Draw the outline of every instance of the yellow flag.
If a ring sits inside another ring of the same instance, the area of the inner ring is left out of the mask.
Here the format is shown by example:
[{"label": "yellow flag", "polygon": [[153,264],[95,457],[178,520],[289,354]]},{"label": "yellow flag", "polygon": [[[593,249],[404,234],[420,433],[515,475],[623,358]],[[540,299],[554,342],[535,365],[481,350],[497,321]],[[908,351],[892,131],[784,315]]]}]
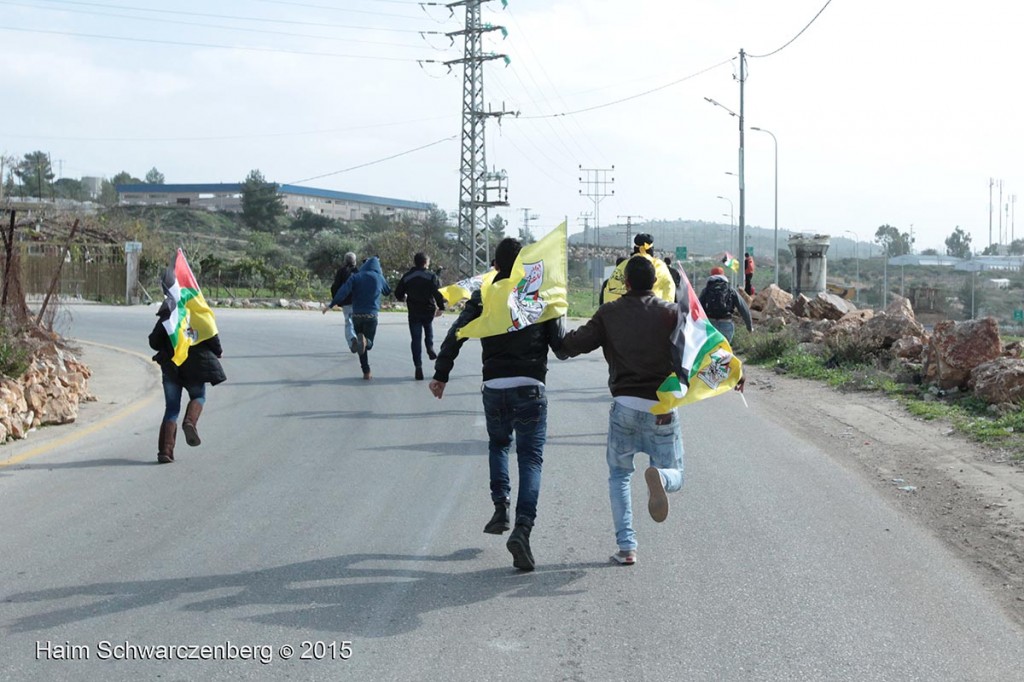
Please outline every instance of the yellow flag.
[{"label": "yellow flag", "polygon": [[497,271],[492,269],[485,273],[467,278],[450,285],[440,288],[439,291],[446,301],[449,307],[464,300],[468,300],[471,296],[473,292],[492,281]]},{"label": "yellow flag", "polygon": [[567,310],[567,227],[564,221],[541,240],[523,247],[516,259],[509,278],[485,283],[481,286],[482,314],[457,331],[457,338],[481,338],[518,331],[527,326],[563,316]]},{"label": "yellow flag", "polygon": [[[654,294],[659,298],[670,303],[675,302],[676,292],[675,284],[668,267],[663,260],[652,256],[647,253],[636,254],[642,255],[652,261],[655,268],[656,279],[653,289]],[[615,300],[626,294],[627,290],[625,284],[625,267],[628,262],[628,258],[617,266],[608,280],[604,292],[604,302],[607,303]]]}]

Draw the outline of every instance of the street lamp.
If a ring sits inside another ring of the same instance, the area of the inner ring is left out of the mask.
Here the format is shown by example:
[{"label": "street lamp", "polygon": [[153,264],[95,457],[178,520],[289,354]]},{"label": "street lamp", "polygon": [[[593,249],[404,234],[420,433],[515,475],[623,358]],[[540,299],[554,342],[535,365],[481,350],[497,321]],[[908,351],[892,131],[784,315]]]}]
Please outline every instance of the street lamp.
[{"label": "street lamp", "polygon": [[856,270],[856,278],[855,301],[859,304],[860,281],[859,268],[859,237],[853,230],[846,230],[844,233],[853,235],[855,239],[855,248]]},{"label": "street lamp", "polygon": [[734,216],[733,203],[731,199],[727,197],[718,195],[716,198],[724,200],[729,202],[730,206],[730,232],[729,243],[732,244],[734,225]]},{"label": "street lamp", "polygon": [[779,277],[778,238],[778,160],[777,139],[772,132],[764,129],[752,126],[751,130],[767,133],[772,137],[774,149],[774,250],[773,257],[775,261],[775,283],[778,287]]}]

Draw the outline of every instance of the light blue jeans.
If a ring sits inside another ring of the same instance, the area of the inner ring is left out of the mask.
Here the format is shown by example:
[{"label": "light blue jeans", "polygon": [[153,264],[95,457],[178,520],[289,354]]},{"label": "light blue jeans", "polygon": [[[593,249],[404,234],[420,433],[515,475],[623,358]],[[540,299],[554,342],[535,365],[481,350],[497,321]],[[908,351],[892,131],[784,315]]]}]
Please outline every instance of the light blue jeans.
[{"label": "light blue jeans", "polygon": [[711,323],[725,338],[731,344],[735,331],[735,324],[731,319],[723,320],[708,319]]},{"label": "light blue jeans", "polygon": [[680,491],[684,481],[683,446],[680,423],[676,411],[661,417],[668,422],[664,424],[656,424],[658,416],[645,411],[634,410],[613,402],[609,415],[609,431],[607,449],[607,461],[609,469],[609,494],[617,544],[620,550],[634,550],[637,546],[632,520],[631,493],[631,478],[634,471],[634,455],[639,452],[647,453],[651,465],[659,470],[666,492]]},{"label": "light blue jeans", "polygon": [[341,307],[344,313],[345,323],[345,331],[346,346],[351,350],[356,337],[352,317],[352,305],[346,305]]}]

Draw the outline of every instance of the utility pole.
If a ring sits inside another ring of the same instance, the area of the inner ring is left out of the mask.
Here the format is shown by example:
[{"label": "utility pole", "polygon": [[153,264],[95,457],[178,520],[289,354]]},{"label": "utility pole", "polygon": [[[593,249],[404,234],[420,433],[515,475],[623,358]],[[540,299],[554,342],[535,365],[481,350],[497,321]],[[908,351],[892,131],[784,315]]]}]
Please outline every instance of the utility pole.
[{"label": "utility pole", "polygon": [[607,174],[615,171],[613,164],[610,169],[584,168],[579,164],[579,171],[588,173],[586,181],[582,177],[578,177],[580,182],[585,184],[586,192],[580,188],[579,195],[589,197],[594,205],[594,244],[600,248],[600,215],[599,208],[601,200],[614,194],[614,189],[609,190],[607,186],[614,183],[614,177],[608,179]]},{"label": "utility pole", "polygon": [[1000,244],[1005,243],[1003,229],[1002,212],[1001,208],[1003,204],[1003,182],[1000,178],[998,182],[999,194],[999,202],[997,211],[999,219],[999,238]]},{"label": "utility pole", "polygon": [[739,58],[739,82],[740,86],[739,129],[738,179],[739,183],[739,208],[738,241],[739,247],[737,253],[739,257],[746,253],[745,248],[745,164],[744,141],[744,89],[746,74],[745,59],[745,51],[741,48]]},{"label": "utility pole", "polygon": [[632,248],[632,219],[642,220],[644,217],[637,215],[619,215],[618,219],[626,219],[626,229],[625,233],[627,242],[627,249]]},{"label": "utility pole", "polygon": [[459,248],[458,267],[462,276],[470,276],[484,271],[490,266],[487,212],[489,206],[508,206],[507,174],[503,171],[488,173],[485,155],[485,119],[515,113],[506,111],[490,112],[484,110],[483,77],[483,63],[496,59],[503,59],[508,63],[507,55],[482,52],[482,34],[497,30],[505,32],[504,27],[481,23],[480,5],[491,0],[459,0],[446,5],[452,13],[455,7],[465,6],[465,26],[463,30],[445,34],[451,39],[457,36],[464,36],[464,58],[445,62],[449,68],[456,63],[464,66],[461,144],[459,220],[458,226]]},{"label": "utility pole", "polygon": [[522,232],[520,236],[521,241],[526,242],[533,239],[532,233],[530,232],[529,223],[539,218],[538,214],[530,214],[531,208],[523,208],[523,225]]},{"label": "utility pole", "polygon": [[589,220],[592,216],[591,213],[587,213],[581,212],[578,217],[578,224],[581,220],[582,222],[584,230],[583,235],[583,245],[588,245],[590,238],[590,233]]},{"label": "utility pole", "polygon": [[994,179],[990,177],[989,182],[989,247],[991,247],[993,243],[992,226],[993,228],[992,213],[992,192],[994,183]]}]

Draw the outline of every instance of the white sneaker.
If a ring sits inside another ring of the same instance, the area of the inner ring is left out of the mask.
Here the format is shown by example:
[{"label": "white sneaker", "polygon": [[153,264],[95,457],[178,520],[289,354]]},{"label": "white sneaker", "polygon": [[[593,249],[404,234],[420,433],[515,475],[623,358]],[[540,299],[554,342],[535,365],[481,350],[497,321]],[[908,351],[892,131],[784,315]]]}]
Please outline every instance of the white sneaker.
[{"label": "white sneaker", "polygon": [[634,565],[636,562],[636,550],[621,550],[610,556],[610,560],[621,565]]},{"label": "white sneaker", "polygon": [[669,509],[669,502],[659,470],[654,467],[648,467],[645,473],[645,478],[649,492],[649,496],[648,507],[651,518],[656,522],[662,522],[666,520]]}]

